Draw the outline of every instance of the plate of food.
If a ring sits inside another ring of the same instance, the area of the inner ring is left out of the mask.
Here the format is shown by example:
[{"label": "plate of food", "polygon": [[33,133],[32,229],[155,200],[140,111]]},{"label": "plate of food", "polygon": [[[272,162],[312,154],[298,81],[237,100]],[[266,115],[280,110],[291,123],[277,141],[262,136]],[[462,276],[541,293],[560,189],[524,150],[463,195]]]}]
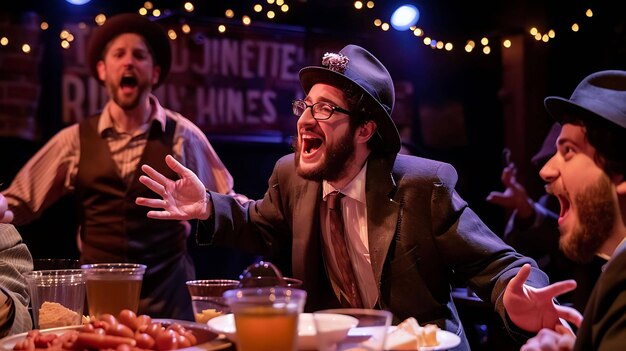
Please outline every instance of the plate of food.
[{"label": "plate of food", "polygon": [[[62,344],[65,349],[68,344],[77,345],[85,349],[114,349],[123,344],[154,350],[167,343],[171,346],[166,349],[175,349],[183,351],[207,351],[222,350],[231,346],[230,342],[214,333],[205,325],[193,322],[170,319],[153,319],[138,333],[130,328],[119,325],[124,323],[113,324],[115,329],[110,322],[106,331],[102,332],[93,331],[104,325],[98,321],[91,321],[84,325],[79,325],[37,330],[6,337],[0,340],[0,351],[21,350],[29,349],[29,343],[38,349],[58,349]],[[162,334],[149,334],[154,332]],[[174,342],[172,337],[177,338]]]},{"label": "plate of food", "polygon": [[[424,326],[420,326],[415,319],[411,317],[401,323],[397,326],[390,327],[385,344],[385,350],[409,350],[430,351],[447,350],[455,347],[459,345],[461,341],[459,336],[448,331],[440,329],[436,325],[430,324]],[[356,328],[349,332],[354,334]]]}]

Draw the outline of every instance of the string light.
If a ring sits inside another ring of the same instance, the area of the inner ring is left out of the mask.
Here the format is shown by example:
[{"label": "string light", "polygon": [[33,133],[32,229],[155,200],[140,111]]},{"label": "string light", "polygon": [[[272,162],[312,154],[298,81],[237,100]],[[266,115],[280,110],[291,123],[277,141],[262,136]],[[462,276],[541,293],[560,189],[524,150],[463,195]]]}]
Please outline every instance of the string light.
[{"label": "string light", "polygon": [[189,12],[193,12],[195,8],[193,4],[190,2],[185,2],[184,7],[185,11]]},{"label": "string light", "polygon": [[574,32],[578,32],[579,30],[579,25],[576,23],[574,23],[573,25],[572,23],[571,30]]},{"label": "string light", "polygon": [[235,15],[233,10],[231,9],[227,9],[225,13],[226,18],[233,18],[234,16]]},{"label": "string light", "polygon": [[143,16],[147,15],[147,11],[149,11],[145,8],[143,7],[139,9],[138,12],[139,14]]},{"label": "string light", "polygon": [[368,1],[366,5],[367,7],[367,8],[371,9],[374,8],[375,4],[374,1]]},{"label": "string light", "polygon": [[5,46],[7,46],[9,43],[9,39],[7,37],[4,37],[0,38],[0,45]]},{"label": "string light", "polygon": [[181,27],[181,31],[186,34],[189,34],[191,31],[191,29],[189,25],[187,24],[183,24]]},{"label": "string light", "polygon": [[224,25],[220,25],[218,26],[218,30],[220,33],[224,33],[226,30],[226,26]]},{"label": "string light", "polygon": [[511,41],[509,39],[505,39],[503,42],[503,46],[506,48],[510,48],[511,46]]},{"label": "string light", "polygon": [[40,26],[41,30],[45,31],[46,30],[49,28],[49,24],[47,22],[43,21],[44,22],[41,22]]},{"label": "string light", "polygon": [[363,3],[360,1],[355,1],[354,3],[354,7],[358,10],[362,9],[363,7]]}]

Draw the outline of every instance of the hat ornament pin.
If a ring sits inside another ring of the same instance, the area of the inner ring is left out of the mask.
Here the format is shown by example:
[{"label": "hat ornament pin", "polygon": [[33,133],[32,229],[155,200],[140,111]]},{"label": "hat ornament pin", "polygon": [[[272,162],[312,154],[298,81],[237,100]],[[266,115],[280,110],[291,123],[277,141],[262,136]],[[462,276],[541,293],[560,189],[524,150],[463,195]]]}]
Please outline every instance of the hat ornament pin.
[{"label": "hat ornament pin", "polygon": [[343,74],[347,68],[349,62],[349,58],[341,54],[327,52],[323,56],[322,61],[322,65],[326,67],[332,71]]}]

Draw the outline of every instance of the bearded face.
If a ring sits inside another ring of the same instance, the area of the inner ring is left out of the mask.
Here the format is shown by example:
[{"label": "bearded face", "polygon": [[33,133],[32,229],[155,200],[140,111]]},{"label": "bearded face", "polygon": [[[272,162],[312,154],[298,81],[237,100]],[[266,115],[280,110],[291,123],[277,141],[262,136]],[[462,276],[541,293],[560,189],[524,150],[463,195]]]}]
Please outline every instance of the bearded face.
[{"label": "bearded face", "polygon": [[350,127],[344,135],[336,139],[336,143],[331,144],[326,146],[326,153],[323,159],[312,168],[305,169],[300,166],[301,154],[305,148],[301,145],[298,137],[294,137],[293,146],[295,153],[295,161],[297,174],[306,179],[314,181],[320,181],[324,180],[333,181],[339,179],[346,168],[345,166],[354,155],[355,151],[355,146],[353,142],[353,135],[354,129]]},{"label": "bearded face", "polygon": [[574,198],[572,202],[572,207],[576,209],[578,221],[571,229],[571,233],[563,232],[560,239],[560,246],[565,255],[572,260],[582,262],[589,262],[599,250],[603,243],[610,237],[617,214],[617,208],[612,196],[613,191],[611,182],[608,177],[603,176],[594,184],[589,185],[584,191],[579,192]]}]

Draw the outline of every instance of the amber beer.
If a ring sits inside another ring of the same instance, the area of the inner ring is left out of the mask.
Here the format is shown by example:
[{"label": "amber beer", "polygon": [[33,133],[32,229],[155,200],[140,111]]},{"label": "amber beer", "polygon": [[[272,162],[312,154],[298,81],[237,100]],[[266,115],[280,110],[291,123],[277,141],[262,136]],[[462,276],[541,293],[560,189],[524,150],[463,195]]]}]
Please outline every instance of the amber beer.
[{"label": "amber beer", "polygon": [[80,266],[85,271],[86,280],[87,302],[90,316],[98,316],[105,313],[111,314],[117,316],[122,309],[129,309],[137,312],[139,304],[140,294],[143,276],[146,267],[145,265],[121,263],[106,263],[104,264],[93,264]]},{"label": "amber beer", "polygon": [[247,288],[225,291],[224,296],[234,315],[236,331],[237,351],[293,351],[297,350],[298,318],[303,309],[306,298],[306,292],[298,289],[279,287],[266,287],[262,288]]},{"label": "amber beer", "polygon": [[88,307],[90,316],[96,316],[107,313],[116,316],[124,309],[128,309],[137,312],[139,304],[139,300],[142,281],[141,279],[113,280],[104,279],[93,279],[86,282]]},{"label": "amber beer", "polygon": [[235,317],[235,321],[237,333],[237,351],[262,351],[266,350],[285,351],[291,351],[296,350],[296,342],[298,319],[298,311],[283,310],[270,307],[251,307],[236,312]]}]

